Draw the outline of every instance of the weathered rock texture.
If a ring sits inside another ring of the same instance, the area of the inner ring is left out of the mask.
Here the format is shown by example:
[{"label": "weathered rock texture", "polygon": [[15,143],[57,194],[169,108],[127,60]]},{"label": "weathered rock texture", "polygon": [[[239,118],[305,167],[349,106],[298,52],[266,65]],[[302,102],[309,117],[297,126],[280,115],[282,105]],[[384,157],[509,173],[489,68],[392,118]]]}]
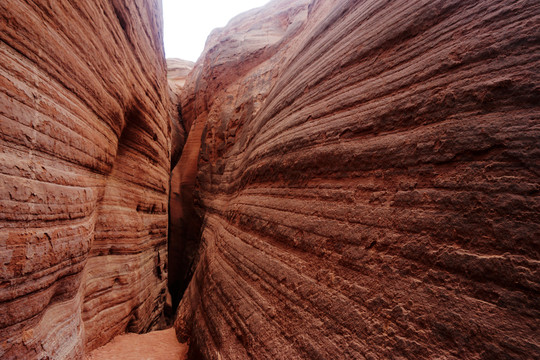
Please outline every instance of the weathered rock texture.
[{"label": "weathered rock texture", "polygon": [[189,73],[192,69],[194,65],[194,63],[190,61],[174,58],[170,58],[166,60],[167,66],[167,77],[170,85],[175,91],[179,93],[182,89],[185,83],[187,77]]},{"label": "weathered rock texture", "polygon": [[180,95],[186,80],[187,76],[195,64],[192,62],[179,59],[167,59],[167,77],[170,90],[169,92],[173,105],[171,117],[172,118],[171,163],[171,172],[176,165],[179,159],[186,140],[186,130],[184,126],[181,113],[182,113]]},{"label": "weathered rock texture", "polygon": [[198,174],[200,213],[203,217],[200,250],[193,278],[182,300],[175,325],[181,341],[190,340],[192,354],[212,359],[404,359],[531,359],[540,357],[540,197],[540,77],[540,8],[537,1],[368,1],[344,0],[282,1],[235,18],[227,27],[212,33],[204,53],[186,82],[182,106],[185,123],[195,123],[190,134],[195,144],[204,126]]},{"label": "weathered rock texture", "polygon": [[140,332],[155,327],[162,309],[166,283],[166,260],[167,210],[170,164],[171,113],[162,42],[161,4],[158,0],[40,1],[7,0],[0,3],[0,358],[49,359],[78,358],[86,351],[100,345],[125,330]]}]

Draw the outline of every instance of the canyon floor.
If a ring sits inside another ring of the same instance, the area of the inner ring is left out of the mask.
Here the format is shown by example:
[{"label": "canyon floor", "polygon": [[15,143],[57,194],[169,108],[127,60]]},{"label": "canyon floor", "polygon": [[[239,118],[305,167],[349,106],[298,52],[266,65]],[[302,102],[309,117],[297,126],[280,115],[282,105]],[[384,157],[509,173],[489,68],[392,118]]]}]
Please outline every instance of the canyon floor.
[{"label": "canyon floor", "polygon": [[117,336],[109,343],[91,352],[85,360],[138,360],[142,359],[149,360],[176,359],[183,360],[187,358],[188,345],[177,342],[174,329],[169,327],[169,329],[142,334],[129,333]]}]

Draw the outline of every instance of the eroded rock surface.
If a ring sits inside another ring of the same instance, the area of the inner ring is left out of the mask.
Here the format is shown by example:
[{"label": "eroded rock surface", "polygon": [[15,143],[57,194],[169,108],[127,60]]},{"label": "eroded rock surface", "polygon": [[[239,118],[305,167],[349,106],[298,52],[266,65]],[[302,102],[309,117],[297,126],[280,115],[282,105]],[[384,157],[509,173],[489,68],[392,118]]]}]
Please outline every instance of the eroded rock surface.
[{"label": "eroded rock surface", "polygon": [[539,125],[540,9],[534,1],[406,1],[317,0],[313,1],[274,1],[268,6],[237,17],[226,28],[215,31],[185,85],[182,103],[185,124],[195,123],[190,134],[196,146],[202,134],[197,186],[202,235],[194,275],[181,303],[175,325],[181,341],[189,340],[191,355],[207,358],[310,359],[393,359],[410,358],[483,359],[540,358],[539,328],[540,308],[540,216],[540,130]]},{"label": "eroded rock surface", "polygon": [[167,59],[167,78],[170,89],[170,95],[173,106],[173,112],[171,115],[172,120],[171,163],[171,171],[174,169],[180,157],[184,145],[186,141],[187,133],[189,131],[189,127],[186,131],[182,116],[181,101],[180,96],[187,77],[187,76],[195,64],[189,61],[174,58],[172,59]]},{"label": "eroded rock surface", "polygon": [[166,60],[167,66],[167,76],[169,83],[175,92],[180,93],[180,92],[184,85],[187,77],[189,73],[192,69],[194,65],[193,62],[176,58],[170,58]]},{"label": "eroded rock surface", "polygon": [[45,1],[6,0],[0,3],[0,358],[5,359],[49,359],[80,358],[84,352],[103,344],[125,330],[140,332],[156,327],[162,309],[167,277],[166,260],[167,215],[171,142],[170,106],[162,41],[161,5],[158,0]]}]

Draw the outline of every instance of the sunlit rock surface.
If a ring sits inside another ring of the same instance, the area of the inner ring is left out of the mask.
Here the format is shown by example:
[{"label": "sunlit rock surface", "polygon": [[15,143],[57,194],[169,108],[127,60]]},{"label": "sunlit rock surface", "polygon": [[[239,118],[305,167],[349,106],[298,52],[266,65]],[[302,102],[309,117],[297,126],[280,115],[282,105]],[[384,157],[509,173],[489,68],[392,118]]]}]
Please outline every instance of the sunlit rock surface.
[{"label": "sunlit rock surface", "polygon": [[0,358],[5,359],[49,359],[80,358],[84,352],[103,344],[125,330],[139,332],[154,328],[159,320],[165,295],[166,279],[167,216],[171,141],[170,106],[162,41],[161,2],[156,0],[39,1],[7,0],[0,2],[0,342]]},{"label": "sunlit rock surface", "polygon": [[191,355],[205,358],[310,359],[519,359],[539,358],[540,240],[540,130],[539,126],[540,10],[536,2],[480,1],[280,1],[240,16],[212,34],[204,52],[186,82],[182,96],[182,111],[192,145],[190,183],[195,194],[190,205],[201,221],[201,240],[189,238],[198,253],[190,255],[195,271],[179,308],[176,326],[180,341],[189,340]]}]

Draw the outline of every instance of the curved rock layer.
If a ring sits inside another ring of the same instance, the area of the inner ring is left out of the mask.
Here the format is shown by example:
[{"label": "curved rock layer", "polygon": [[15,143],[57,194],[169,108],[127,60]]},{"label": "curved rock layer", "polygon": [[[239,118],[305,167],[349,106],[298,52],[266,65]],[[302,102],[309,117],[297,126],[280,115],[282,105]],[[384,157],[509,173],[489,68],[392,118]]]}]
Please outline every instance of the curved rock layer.
[{"label": "curved rock layer", "polygon": [[167,66],[167,77],[170,85],[172,89],[176,92],[180,93],[184,85],[186,80],[189,73],[193,68],[194,64],[193,62],[176,58],[169,58],[166,60]]},{"label": "curved rock layer", "polygon": [[182,116],[181,101],[182,91],[189,72],[193,69],[194,63],[179,59],[167,59],[167,74],[169,85],[173,94],[173,103],[177,105],[178,123],[183,135],[181,139],[175,139],[175,133],[173,125],[173,152],[171,162],[171,169],[169,211],[169,230],[168,245],[169,267],[168,288],[171,295],[172,309],[176,309],[180,300],[181,295],[187,286],[189,275],[189,266],[197,249],[200,225],[200,220],[195,214],[193,204],[193,191],[195,182],[201,135],[204,128],[203,122],[198,131],[192,131],[186,140],[185,122]]},{"label": "curved rock layer", "polygon": [[126,329],[137,332],[155,327],[162,311],[166,284],[166,248],[171,129],[170,108],[162,39],[161,2],[156,0],[47,1],[6,0],[0,4],[0,358],[45,359],[80,358],[85,351],[103,344]]},{"label": "curved rock layer", "polygon": [[540,31],[540,9],[536,1],[396,1],[317,0],[313,1],[276,1],[234,19],[227,27],[213,33],[204,52],[187,81],[182,105],[186,122],[205,122],[197,177],[202,221],[201,249],[194,276],[182,300],[175,324],[180,341],[190,340],[192,355],[210,359],[254,358],[261,359],[397,359],[409,358],[482,359],[540,358],[539,328],[540,310],[540,126]]}]

